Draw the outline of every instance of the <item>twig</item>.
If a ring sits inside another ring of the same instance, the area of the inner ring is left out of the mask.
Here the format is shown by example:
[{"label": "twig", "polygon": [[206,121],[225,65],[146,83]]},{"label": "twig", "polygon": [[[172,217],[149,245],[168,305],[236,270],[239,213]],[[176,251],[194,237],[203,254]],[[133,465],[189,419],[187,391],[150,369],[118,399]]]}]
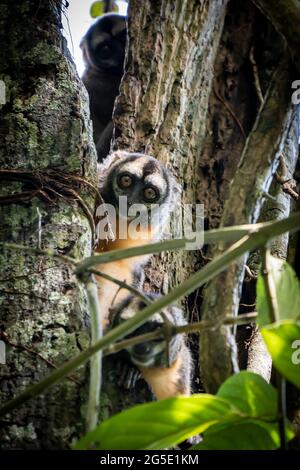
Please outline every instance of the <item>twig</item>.
[{"label": "twig", "polygon": [[[262,274],[264,282],[266,298],[270,313],[272,323],[278,322],[280,318],[277,299],[276,292],[276,287],[271,276],[269,272],[269,262],[268,262],[270,254],[269,249],[263,249],[262,260]],[[276,370],[276,383],[278,394],[278,401],[279,413],[278,420],[281,448],[282,449],[286,449],[287,445],[285,433],[285,424],[287,419],[286,410],[286,401],[285,384],[285,380],[279,372],[280,371]]]},{"label": "twig", "polygon": [[[45,256],[58,259],[76,267],[75,274],[80,274],[98,264],[110,263],[111,262],[145,254],[152,254],[170,250],[184,249],[187,243],[191,243],[191,240],[183,238],[145,245],[128,249],[114,250],[80,260],[61,254],[52,249],[38,249],[34,247],[12,243],[0,242],[0,248],[26,252],[37,255]],[[265,222],[267,223],[248,224],[211,230],[204,233],[204,238],[205,244],[209,244],[216,243],[221,241],[226,242],[233,242],[239,240],[244,236],[260,231],[269,233],[268,227],[272,227],[272,222]],[[299,214],[295,213],[293,217],[295,217],[295,227],[296,227]]]},{"label": "twig", "polygon": [[49,248],[47,249],[39,249],[35,247],[31,247],[26,245],[22,245],[11,243],[0,242],[0,247],[11,250],[27,252],[38,256],[38,255],[45,256],[52,258],[56,258],[68,264],[75,266],[79,263],[79,261],[75,259],[58,253],[54,250]]},{"label": "twig", "polygon": [[268,260],[270,256],[270,250],[266,248],[262,250],[262,274],[264,282],[266,297],[269,309],[270,315],[270,319],[272,323],[278,322],[280,319],[278,308],[278,305],[276,291],[276,287],[271,276],[270,275],[269,264]]},{"label": "twig", "polygon": [[[15,343],[9,339],[8,335],[4,332],[0,332],[0,339],[4,341],[7,344],[14,348],[19,349],[26,352],[31,355],[37,356],[38,357],[49,366],[54,369],[57,369],[57,367],[53,362],[46,358],[42,356],[39,352],[29,348],[24,345],[16,343]],[[81,385],[79,381],[77,381],[74,377],[70,376],[65,377],[77,385]]]},{"label": "twig", "polygon": [[0,196],[0,205],[9,204],[39,196],[44,199],[50,204],[54,203],[55,199],[76,200],[86,216],[91,226],[93,243],[95,239],[95,223],[92,211],[88,205],[74,188],[75,183],[79,186],[84,186],[90,189],[96,197],[97,202],[103,200],[97,188],[80,176],[68,173],[48,171],[45,172],[14,169],[0,169],[0,180],[8,180],[25,182],[33,186],[33,190],[11,194],[11,195]]},{"label": "twig", "polygon": [[282,187],[282,190],[297,202],[300,198],[300,195],[294,190],[292,186],[293,182],[293,178],[288,178],[288,173],[284,157],[281,155],[279,163],[279,165],[281,172],[281,176],[277,170],[275,174],[276,180]]},{"label": "twig", "polygon": [[214,85],[213,89],[216,96],[221,102],[229,112],[238,126],[241,132],[244,139],[245,141],[246,139],[246,134],[242,125],[239,119],[231,108],[228,104],[222,97],[216,87],[216,85]]},{"label": "twig", "polygon": [[[100,397],[102,369],[102,352],[100,350],[90,358],[90,373],[89,394],[86,421],[87,432],[93,430],[98,424]],[[102,338],[102,327],[100,307],[98,299],[97,285],[93,275],[87,275],[84,280],[84,283],[86,288],[91,324],[91,346],[95,345]]]},{"label": "twig", "polygon": [[[129,338],[112,344],[103,350],[103,355],[105,356],[117,353],[121,350],[138,344],[160,339],[165,339],[165,334],[166,332],[164,327],[161,327],[151,333],[147,333]],[[215,322],[209,321],[202,321],[193,323],[180,326],[175,326],[171,323],[172,327],[171,332],[171,336],[174,336],[178,334],[183,334],[196,333],[208,329],[213,329],[216,327]],[[250,323],[256,320],[257,316],[257,312],[252,312],[236,317],[226,317],[222,323],[228,325],[241,325]],[[170,335],[170,329],[168,333]]]},{"label": "twig", "polygon": [[246,273],[250,279],[257,279],[257,276],[253,274],[251,270],[248,265],[246,265],[244,266],[245,270]]},{"label": "twig", "polygon": [[[251,236],[255,246],[257,236],[266,242],[272,235],[272,230],[278,231],[279,235],[287,231],[297,230],[298,225],[300,218],[300,211],[290,217],[281,221],[260,223],[261,224],[248,224],[243,226],[233,227],[230,229],[226,227],[219,229],[208,231],[204,233],[204,243],[206,244],[221,241],[232,241],[236,240],[241,241],[243,236]],[[114,250],[90,257],[89,257],[78,263],[74,274],[79,274],[96,265],[107,263],[145,254],[152,254],[170,250],[180,249],[185,248],[186,244],[191,242],[191,240],[185,239],[175,239],[141,246],[137,247],[119,250]],[[284,226],[289,227],[283,231]],[[295,225],[292,227],[293,220]],[[273,236],[277,236],[274,232]]]},{"label": "twig", "polygon": [[[263,191],[268,191],[276,165],[290,131],[294,116],[294,113],[290,97],[290,82],[291,76],[289,59],[284,57],[278,66],[252,129],[247,138],[237,170],[230,187],[230,191],[225,204],[221,220],[221,226],[231,226],[237,224],[256,222],[264,202]],[[219,331],[212,332],[208,331],[201,335],[201,351],[200,364],[202,371],[202,379],[205,389],[210,392],[215,393],[223,382],[234,372],[238,370],[238,358],[235,337],[231,330],[223,328]],[[244,253],[240,260],[219,276],[215,277],[205,291],[202,307],[202,319],[211,319],[221,317],[225,314],[237,314],[241,296],[244,279],[244,267],[247,262],[248,253]],[[218,255],[224,251],[224,244],[219,244],[214,255]],[[214,348],[210,347],[213,341]]]},{"label": "twig", "polygon": [[8,412],[30,399],[36,396],[54,384],[64,379],[64,377],[84,363],[94,354],[127,335],[145,323],[152,315],[203,285],[211,279],[218,273],[227,268],[230,264],[238,259],[243,253],[257,248],[266,244],[269,238],[275,237],[289,231],[300,229],[300,213],[296,213],[288,218],[274,223],[261,224],[261,228],[240,240],[227,250],[220,256],[204,267],[201,271],[196,273],[168,294],[160,298],[139,312],[134,316],[111,330],[96,343],[88,348],[37,383],[27,388],[17,396],[2,406],[0,410],[0,417],[4,416]]},{"label": "twig", "polygon": [[59,267],[57,266],[49,266],[51,267],[46,267],[37,271],[31,271],[26,274],[15,276],[7,277],[9,278],[0,279],[0,283],[4,283],[14,281],[23,279],[27,279],[32,276],[36,276],[48,270],[55,269]]},{"label": "twig", "polygon": [[40,249],[41,249],[42,243],[42,218],[41,213],[39,209],[39,207],[37,207],[38,221],[38,233],[37,248]]},{"label": "twig", "polygon": [[254,46],[252,46],[250,50],[249,58],[253,68],[254,81],[256,92],[260,102],[260,104],[263,104],[264,100],[260,84],[260,82],[257,64],[256,63],[254,55]]},{"label": "twig", "polygon": [[118,285],[119,287],[127,290],[136,296],[142,299],[146,305],[150,305],[152,302],[150,298],[145,295],[140,291],[139,290],[123,281],[121,281],[107,274],[95,269],[90,269],[89,272],[100,277],[101,277]]}]

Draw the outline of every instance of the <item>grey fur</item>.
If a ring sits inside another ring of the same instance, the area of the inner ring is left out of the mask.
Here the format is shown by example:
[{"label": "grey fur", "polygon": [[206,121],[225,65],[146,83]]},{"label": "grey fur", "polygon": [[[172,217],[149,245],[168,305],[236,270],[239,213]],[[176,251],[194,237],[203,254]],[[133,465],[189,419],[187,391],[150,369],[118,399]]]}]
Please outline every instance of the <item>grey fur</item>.
[{"label": "grey fur", "polygon": [[[171,337],[168,342],[164,339],[160,340],[150,341],[141,345],[129,347],[127,350],[134,365],[145,368],[150,367],[158,367],[163,368],[172,367],[179,357],[181,358],[180,372],[177,387],[179,391],[189,390],[191,385],[192,359],[190,351],[186,343],[186,336],[182,333]],[[185,325],[187,323],[184,317],[182,310],[176,306],[169,306],[160,312],[153,315],[147,322],[132,333],[127,337],[132,337],[147,333],[152,332],[161,327],[166,319],[175,326]],[[135,315],[140,310],[146,306],[139,297],[129,296],[113,309],[111,320],[114,326]],[[147,295],[152,300],[156,300],[159,296],[152,294]]]},{"label": "grey fur", "polygon": [[[171,213],[179,199],[180,191],[180,187],[172,173],[163,166],[158,160],[151,156],[140,153],[132,153],[124,151],[116,151],[106,157],[104,161],[98,165],[98,181],[99,189],[105,203],[116,205],[119,197],[123,193],[115,186],[114,179],[117,172],[130,167],[130,172],[135,174],[140,179],[146,167],[151,167],[151,172],[147,173],[144,179],[145,183],[149,182],[150,185],[157,186],[163,193],[163,199],[157,203],[164,209],[159,212],[159,220],[160,224],[156,224],[151,228],[155,231],[159,231],[159,236],[155,236],[156,241],[164,236],[163,229]],[[133,202],[136,204],[140,203],[145,205],[144,201],[137,199]],[[150,216],[150,207],[147,215]],[[151,214],[156,214],[155,209]]]}]

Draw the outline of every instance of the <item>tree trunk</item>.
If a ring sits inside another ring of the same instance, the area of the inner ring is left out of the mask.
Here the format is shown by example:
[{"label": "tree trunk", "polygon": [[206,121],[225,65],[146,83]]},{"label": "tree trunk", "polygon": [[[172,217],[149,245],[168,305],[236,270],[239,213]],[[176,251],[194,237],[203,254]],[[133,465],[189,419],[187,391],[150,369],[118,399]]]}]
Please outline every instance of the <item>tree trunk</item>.
[{"label": "tree trunk", "polygon": [[[131,0],[129,7],[129,45],[126,72],[123,78],[114,116],[115,129],[113,145],[114,149],[123,149],[147,153],[156,157],[173,171],[183,188],[182,203],[206,203],[202,198],[203,174],[201,167],[201,158],[207,127],[209,97],[211,93],[215,59],[218,48],[226,10],[227,1],[174,1],[169,0],[141,2],[137,0]],[[155,258],[146,270],[146,289],[165,292],[183,281],[190,274],[196,270],[199,263],[199,252],[186,251],[178,253],[167,253]],[[150,398],[146,387],[141,380],[134,392],[120,393],[117,382],[114,357],[105,361],[106,374],[102,393],[103,417],[138,401],[144,401],[146,397]],[[183,228],[174,223],[172,228],[173,232]],[[183,224],[179,217],[178,224]]]},{"label": "tree trunk", "polygon": [[[96,184],[96,157],[89,125],[87,99],[70,58],[61,31],[62,2],[27,0],[16,2],[2,0],[0,11],[0,79],[4,81],[6,89],[6,102],[1,108],[0,134],[1,197],[0,201],[1,241],[38,248],[52,248],[55,253],[79,257],[90,255],[92,233],[89,221],[94,202],[94,197],[87,183]],[[72,274],[72,267],[58,259],[14,249],[5,248],[0,255],[0,279],[1,309],[0,326],[6,349],[6,365],[0,365],[0,395],[2,404],[67,360],[80,352],[89,342],[88,315],[85,291]],[[28,402],[5,417],[1,422],[0,441],[3,449],[16,449],[67,448],[73,439],[83,432],[83,406],[86,400],[86,372],[84,366],[73,374],[71,380],[65,380],[37,398]],[[87,184],[80,182],[77,177],[86,178]]]},{"label": "tree trunk", "polygon": [[[213,2],[209,1],[173,2],[166,0],[154,2],[131,0],[129,11],[129,39],[128,62],[114,116],[115,132],[112,148],[146,152],[153,155],[173,170],[183,189],[182,203],[203,203],[205,213],[205,229],[219,227],[230,183],[236,175],[247,137],[252,129],[260,107],[260,98],[265,97],[279,60],[285,53],[283,40],[268,21],[250,1]],[[166,253],[153,258],[146,270],[147,277],[144,288],[164,293],[181,282],[204,265],[212,252],[205,248],[200,251],[185,251],[178,253]],[[202,343],[202,377],[211,377],[212,383],[205,382],[208,390],[215,391],[223,379],[238,368],[239,360],[234,338],[227,327],[222,338],[219,331],[210,342]],[[140,383],[134,394],[122,394],[116,386],[115,362],[112,357],[106,364],[106,378],[104,382],[104,417],[130,404],[145,399],[145,389]],[[187,317],[194,320],[199,318],[203,295],[207,297],[206,288],[184,300]],[[249,216],[238,223],[256,220],[261,206],[260,202],[248,208]],[[238,307],[240,299],[241,278],[232,300]],[[284,95],[280,114],[286,117],[287,103]],[[286,135],[289,125],[287,117],[281,131]],[[279,131],[278,139],[283,146],[284,136]],[[284,88],[289,90],[288,71]],[[276,164],[270,170],[269,181]],[[173,233],[179,228],[172,226]],[[209,339],[209,332],[203,336]],[[297,144],[294,136],[294,149]]]},{"label": "tree trunk", "polygon": [[[129,40],[126,69],[115,108],[113,148],[152,154],[173,171],[182,187],[182,204],[205,204],[205,229],[218,227],[222,220],[230,224],[227,212],[230,182],[238,193],[237,175],[246,140],[258,115],[260,98],[266,95],[274,71],[285,52],[282,38],[249,0],[174,0],[131,0],[129,7]],[[1,108],[1,132],[0,155],[1,167],[10,171],[1,173],[1,240],[38,248],[53,248],[55,252],[80,257],[90,255],[93,227],[91,216],[94,196],[78,177],[84,177],[88,183],[95,183],[95,155],[87,122],[86,99],[68,56],[60,31],[60,2],[28,0],[14,4],[6,0],[1,2],[0,17],[0,78],[5,82],[7,103]],[[60,260],[11,248],[0,254],[1,270],[0,280],[2,340],[6,342],[7,364],[0,366],[0,395],[3,403],[51,370],[50,360],[56,367],[88,344],[88,317],[84,289],[72,275],[71,267]],[[1,438],[2,448],[66,448],[83,430],[83,406],[86,399],[85,368],[81,368],[72,378],[54,387],[47,393],[17,409],[2,422]],[[145,289],[166,293],[202,267],[214,252],[205,248],[200,251],[183,251],[154,257],[147,267]],[[232,372],[231,362],[238,364],[234,335],[228,329],[202,341],[202,371],[207,389],[215,391],[222,380]],[[101,420],[135,403],[153,398],[143,380],[126,394],[120,386],[116,357],[105,358],[103,386],[101,394]],[[218,318],[220,310],[208,307],[219,292],[208,287],[182,300],[188,318],[195,320],[199,317],[203,296],[205,317]],[[223,295],[236,309],[240,300],[243,269],[238,268],[237,287],[225,295],[227,286],[223,285]],[[258,205],[248,206],[247,220],[254,221],[259,214],[262,199],[260,193]],[[173,233],[183,232],[183,217],[179,217],[171,227]],[[295,152],[297,137],[292,135],[290,146]],[[284,103],[280,112],[283,121],[287,110]]]}]

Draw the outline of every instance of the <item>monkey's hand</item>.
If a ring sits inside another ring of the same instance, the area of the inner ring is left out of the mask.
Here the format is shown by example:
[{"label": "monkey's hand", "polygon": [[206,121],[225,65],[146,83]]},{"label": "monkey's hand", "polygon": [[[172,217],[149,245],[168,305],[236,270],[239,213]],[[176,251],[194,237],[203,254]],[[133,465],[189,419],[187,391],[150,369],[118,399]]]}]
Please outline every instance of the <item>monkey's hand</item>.
[{"label": "monkey's hand", "polygon": [[116,366],[116,374],[118,378],[118,386],[125,389],[125,390],[129,390],[135,387],[138,380],[141,376],[140,371],[129,361],[121,357],[117,359]]}]

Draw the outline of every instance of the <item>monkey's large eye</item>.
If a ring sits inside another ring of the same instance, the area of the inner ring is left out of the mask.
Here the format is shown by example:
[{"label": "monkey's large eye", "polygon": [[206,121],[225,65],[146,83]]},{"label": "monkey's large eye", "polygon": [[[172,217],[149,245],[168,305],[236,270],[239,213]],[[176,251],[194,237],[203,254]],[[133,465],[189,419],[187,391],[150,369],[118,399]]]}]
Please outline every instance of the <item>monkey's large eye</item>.
[{"label": "monkey's large eye", "polygon": [[133,184],[133,177],[128,174],[120,174],[118,178],[118,184],[120,188],[125,189],[126,189],[132,186]]},{"label": "monkey's large eye", "polygon": [[106,44],[107,45],[102,45],[97,48],[96,52],[99,57],[99,58],[104,59],[108,59],[110,58],[112,53],[111,48],[110,46]]},{"label": "monkey's large eye", "polygon": [[159,195],[157,190],[156,190],[152,187],[148,187],[143,190],[144,199],[147,201],[153,201],[157,200]]}]

